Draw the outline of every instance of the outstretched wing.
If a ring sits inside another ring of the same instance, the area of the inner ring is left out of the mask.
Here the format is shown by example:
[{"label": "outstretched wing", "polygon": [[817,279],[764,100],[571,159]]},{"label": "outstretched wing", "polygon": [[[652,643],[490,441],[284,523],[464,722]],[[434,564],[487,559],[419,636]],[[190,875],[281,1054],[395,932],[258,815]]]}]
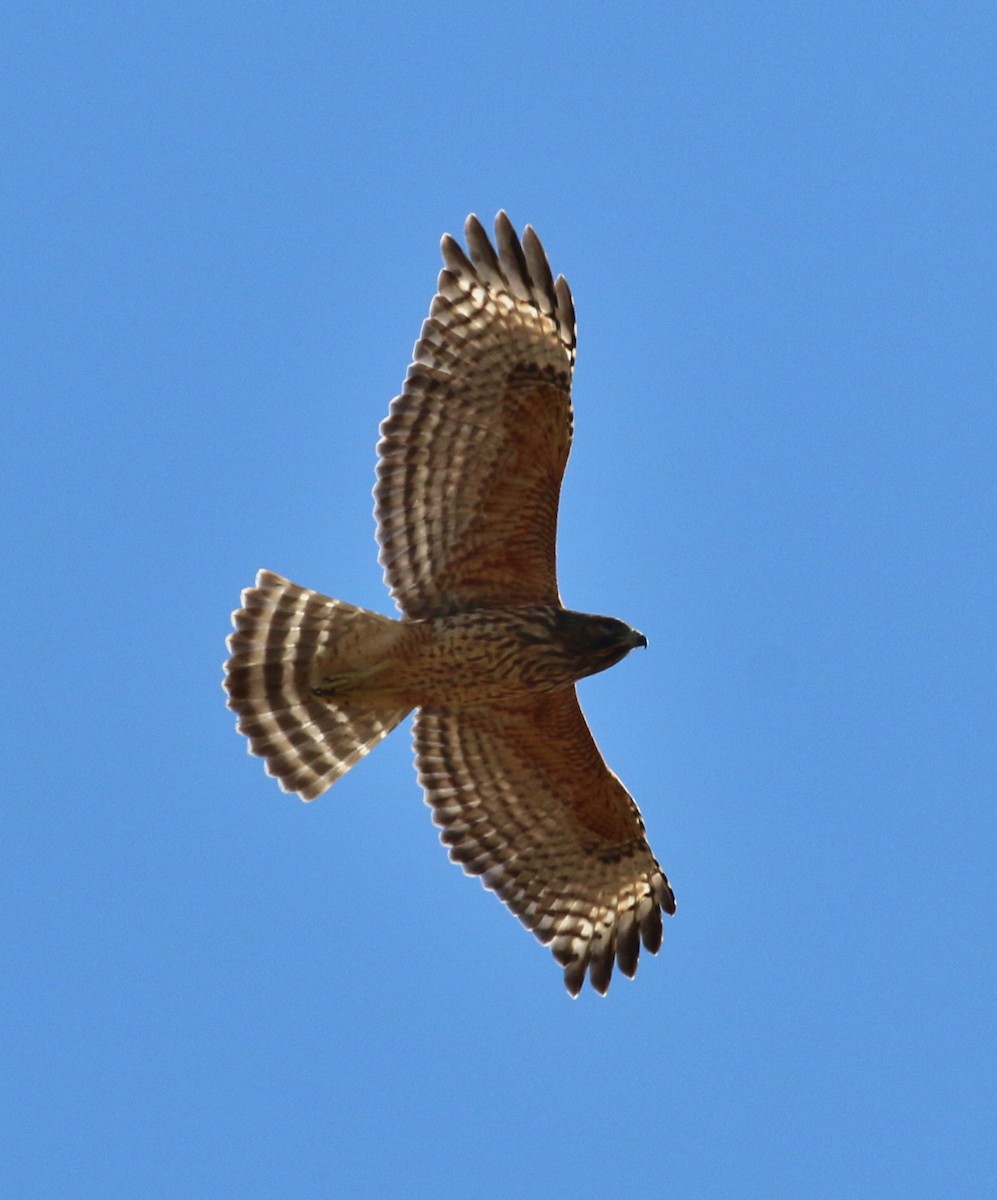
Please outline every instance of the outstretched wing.
[{"label": "outstretched wing", "polygon": [[409,617],[419,618],[490,605],[558,602],[555,555],[558,497],[571,439],[570,389],[575,347],[575,318],[570,291],[562,276],[554,282],[543,248],[530,226],[520,241],[504,212],[496,218],[497,254],[476,217],[469,217],[465,227],[468,256],[449,235],[441,241],[445,266],[403,387],[381,428],[375,510],[385,580],[400,609]]},{"label": "outstretched wing", "polygon": [[594,989],[604,994],[608,987],[615,961],[629,978],[636,972],[640,943],[655,954],[662,941],[661,912],[675,913],[674,895],[647,842],[639,810],[627,790],[603,760],[585,721],[574,689],[544,697],[536,706],[522,710],[421,708],[414,729],[417,766],[426,797],[453,860],[495,892],[563,965],[568,992],[577,996],[587,971]]}]

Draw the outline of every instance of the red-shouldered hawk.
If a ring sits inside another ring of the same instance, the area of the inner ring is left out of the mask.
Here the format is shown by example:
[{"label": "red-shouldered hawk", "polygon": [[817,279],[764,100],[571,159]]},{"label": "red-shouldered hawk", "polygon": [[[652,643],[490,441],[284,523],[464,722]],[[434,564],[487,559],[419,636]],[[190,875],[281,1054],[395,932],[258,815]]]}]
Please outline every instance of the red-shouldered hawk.
[{"label": "red-shouldered hawk", "polygon": [[375,510],[384,576],[403,617],[396,620],[325,597],[263,570],[235,613],[224,684],[241,731],[283,789],[310,801],[326,790],[415,708],[414,751],[420,781],[451,858],[498,895],[561,963],[568,992],[577,996],[587,973],[595,990],[606,993],[615,961],[628,977],[636,972],[640,943],[656,954],[662,939],[661,913],[674,914],[674,894],[649,847],[638,807],[603,759],[581,712],[574,683],[614,664],[646,639],[619,620],[567,611],[560,602],[555,565],[556,511],[573,428],[570,389],[575,349],[575,316],[565,278],[553,279],[543,248],[530,226],[520,241],[504,212],[496,218],[496,250],[474,215],[466,222],[467,255],[449,235],[442,240],[444,267],[403,388],[381,428]]}]

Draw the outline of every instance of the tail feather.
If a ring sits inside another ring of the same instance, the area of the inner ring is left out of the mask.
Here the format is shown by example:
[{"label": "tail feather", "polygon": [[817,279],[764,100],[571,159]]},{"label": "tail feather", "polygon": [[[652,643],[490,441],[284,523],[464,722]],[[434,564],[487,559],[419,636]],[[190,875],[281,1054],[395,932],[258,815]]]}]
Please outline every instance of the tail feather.
[{"label": "tail feather", "polygon": [[277,778],[282,788],[310,801],[322,793],[364,756],[406,716],[409,709],[374,708],[359,699],[315,695],[319,663],[336,662],[337,644],[363,645],[384,637],[398,624],[391,619],[302,588],[271,572],[259,571],[255,586],[242,592],[242,608],[233,613],[234,633],[227,638],[231,656],[225,664],[224,686],[229,695],[228,706],[238,714],[237,729],[249,739],[249,752],[266,759],[266,771]]}]

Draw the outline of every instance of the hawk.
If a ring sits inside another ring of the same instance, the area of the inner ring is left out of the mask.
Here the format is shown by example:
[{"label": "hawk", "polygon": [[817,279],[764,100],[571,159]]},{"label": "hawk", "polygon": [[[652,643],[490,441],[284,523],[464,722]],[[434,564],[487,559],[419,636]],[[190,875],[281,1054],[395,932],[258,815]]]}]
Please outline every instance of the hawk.
[{"label": "hawk", "polygon": [[647,639],[620,620],[565,610],[556,580],[555,547],[559,492],[572,438],[571,382],[577,335],[572,297],[564,277],[553,278],[542,244],[528,225],[520,241],[505,213],[498,213],[495,246],[473,214],[465,224],[467,254],[449,234],[442,239],[443,271],[401,392],[382,425],[374,498],[381,566],[402,617],[398,620],[340,602],[262,570],[234,614],[224,684],[240,731],[283,789],[310,801],[324,792],[413,710],[417,775],[451,858],[498,896],[561,964],[568,993],[578,995],[586,975],[597,992],[605,994],[615,965],[632,978],[641,946],[656,954],[663,938],[662,913],[675,913],[674,893],[647,843],[639,809],[596,746],[577,699],[575,681],[612,666]]}]

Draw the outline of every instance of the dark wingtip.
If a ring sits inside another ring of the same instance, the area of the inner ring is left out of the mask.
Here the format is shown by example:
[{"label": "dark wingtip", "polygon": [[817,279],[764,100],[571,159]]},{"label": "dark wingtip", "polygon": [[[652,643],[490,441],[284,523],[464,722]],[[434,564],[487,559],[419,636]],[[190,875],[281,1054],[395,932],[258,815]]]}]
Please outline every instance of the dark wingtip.
[{"label": "dark wingtip", "polygon": [[615,957],[615,948],[611,939],[599,951],[593,954],[589,967],[589,975],[590,983],[597,993],[604,996],[607,992],[611,981]]},{"label": "dark wingtip", "polygon": [[663,937],[663,924],[659,907],[655,903],[641,922],[640,932],[644,947],[652,954],[657,954],[661,946]]},{"label": "dark wingtip", "polygon": [[577,960],[566,965],[564,969],[564,984],[572,998],[577,998],[581,990],[585,975],[586,965],[583,960]]}]

